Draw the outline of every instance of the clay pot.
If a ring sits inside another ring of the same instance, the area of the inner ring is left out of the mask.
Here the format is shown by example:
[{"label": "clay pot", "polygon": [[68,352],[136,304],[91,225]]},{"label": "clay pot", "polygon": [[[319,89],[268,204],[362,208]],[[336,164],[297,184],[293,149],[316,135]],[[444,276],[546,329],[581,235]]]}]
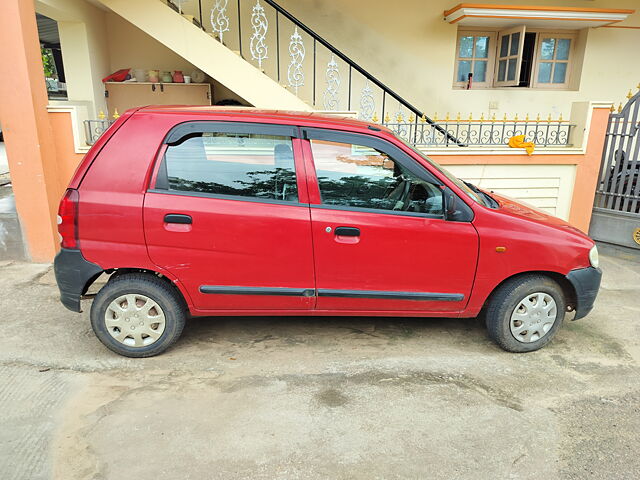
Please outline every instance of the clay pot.
[{"label": "clay pot", "polygon": [[157,70],[149,70],[148,73],[148,81],[152,83],[158,83],[159,81],[159,71]]},{"label": "clay pot", "polygon": [[173,79],[171,73],[168,71],[163,71],[161,75],[161,81],[164,83],[172,83]]},{"label": "clay pot", "polygon": [[173,76],[173,82],[176,83],[184,83],[184,77],[181,71],[174,71]]}]

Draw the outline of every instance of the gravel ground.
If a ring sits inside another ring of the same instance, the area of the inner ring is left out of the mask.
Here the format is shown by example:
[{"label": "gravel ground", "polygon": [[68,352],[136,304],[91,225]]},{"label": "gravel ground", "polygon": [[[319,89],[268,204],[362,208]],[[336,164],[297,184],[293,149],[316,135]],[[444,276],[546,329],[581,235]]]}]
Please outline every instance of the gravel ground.
[{"label": "gravel ground", "polygon": [[385,479],[402,478],[459,479],[640,479],[640,309],[640,264],[636,258],[615,252],[601,256],[606,277],[594,312],[580,322],[567,321],[553,343],[537,353],[518,355],[503,352],[488,340],[483,326],[477,320],[368,318],[208,318],[188,321],[183,337],[173,349],[158,357],[137,360],[120,357],[103,348],[89,328],[88,313],[74,314],[61,307],[49,265],[0,262],[0,309],[3,313],[0,343],[0,466],[1,478],[14,479],[256,479]]}]

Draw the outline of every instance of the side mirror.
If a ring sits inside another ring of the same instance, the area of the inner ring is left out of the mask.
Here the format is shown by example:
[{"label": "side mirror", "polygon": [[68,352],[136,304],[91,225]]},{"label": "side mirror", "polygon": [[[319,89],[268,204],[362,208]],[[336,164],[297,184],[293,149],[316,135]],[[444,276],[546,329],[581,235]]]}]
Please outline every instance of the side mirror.
[{"label": "side mirror", "polygon": [[443,191],[443,202],[445,214],[445,219],[449,221],[465,222],[469,222],[473,220],[474,216],[473,210],[453,192],[450,188],[446,187]]}]

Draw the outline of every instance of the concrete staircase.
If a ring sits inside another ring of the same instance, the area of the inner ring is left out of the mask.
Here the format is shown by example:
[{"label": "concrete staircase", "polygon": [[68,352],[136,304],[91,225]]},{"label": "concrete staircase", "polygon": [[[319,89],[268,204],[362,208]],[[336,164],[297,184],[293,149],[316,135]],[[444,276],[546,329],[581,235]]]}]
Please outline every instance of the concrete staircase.
[{"label": "concrete staircase", "polygon": [[259,108],[287,110],[312,111],[312,107],[272,79],[257,68],[195,25],[189,15],[180,15],[161,0],[96,0],[103,5],[142,30],[254,106]]}]

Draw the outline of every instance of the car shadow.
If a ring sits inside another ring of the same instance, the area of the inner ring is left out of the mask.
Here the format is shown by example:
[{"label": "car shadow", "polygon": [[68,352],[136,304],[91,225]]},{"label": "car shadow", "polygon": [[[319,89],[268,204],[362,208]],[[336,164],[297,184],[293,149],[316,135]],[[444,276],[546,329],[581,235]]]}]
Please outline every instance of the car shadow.
[{"label": "car shadow", "polygon": [[320,317],[302,316],[285,316],[235,317],[200,317],[189,319],[184,329],[180,343],[185,344],[208,342],[229,342],[235,345],[249,344],[253,345],[266,342],[276,343],[282,345],[327,343],[341,341],[348,337],[355,343],[381,344],[424,339],[431,343],[480,344],[491,343],[487,336],[484,322],[476,318],[466,318],[364,317],[327,316]]}]

